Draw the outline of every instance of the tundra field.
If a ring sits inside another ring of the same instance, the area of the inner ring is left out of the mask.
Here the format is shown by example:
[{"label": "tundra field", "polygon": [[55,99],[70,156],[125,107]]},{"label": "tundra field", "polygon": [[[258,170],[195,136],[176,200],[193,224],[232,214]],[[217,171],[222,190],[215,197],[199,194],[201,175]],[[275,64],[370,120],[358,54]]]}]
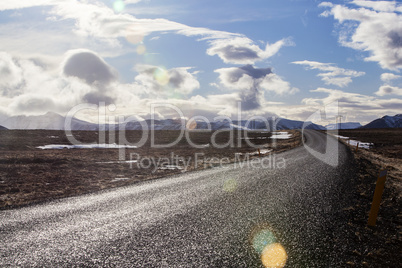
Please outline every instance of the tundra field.
[{"label": "tundra field", "polygon": [[[149,138],[144,145],[137,148],[128,148],[124,150],[124,160],[119,159],[119,149],[90,148],[84,149],[40,149],[39,146],[52,145],[71,145],[64,131],[34,130],[0,130],[0,209],[10,209],[66,197],[79,195],[132,184],[147,180],[156,179],[184,172],[202,169],[264,156],[272,157],[271,161],[274,166],[277,153],[302,145],[301,132],[296,130],[283,131],[292,135],[287,139],[271,139],[272,133],[263,131],[237,132],[231,137],[229,132],[188,132],[190,141],[201,148],[192,147],[184,135],[175,145],[164,148],[152,148]],[[354,205],[345,209],[348,213],[348,224],[345,231],[354,235],[354,248],[348,249],[349,255],[344,257],[350,267],[386,267],[390,263],[399,263],[399,254],[402,247],[401,233],[402,181],[402,129],[376,129],[327,131],[328,133],[344,136],[357,141],[373,143],[369,150],[348,145],[354,156],[354,163],[358,172],[353,182]],[[367,227],[367,221],[378,173],[383,168],[387,169],[389,174],[386,183],[376,227]],[[73,136],[85,144],[110,143],[119,144],[118,132],[114,138],[109,132],[81,131],[74,131]],[[178,139],[181,131],[155,131],[155,145],[168,144]],[[129,142],[134,143],[140,140],[143,133],[139,131],[128,131],[124,133]],[[232,140],[233,144],[219,148],[212,145],[212,141],[221,146]],[[259,155],[253,144],[261,146]],[[98,141],[100,136],[105,136],[105,140]],[[345,144],[349,143],[344,139],[340,139]]]},{"label": "tundra field", "polygon": [[[350,267],[396,267],[400,260],[400,254],[402,247],[402,215],[401,211],[402,205],[402,128],[396,128],[394,129],[363,129],[339,130],[337,134],[357,141],[371,143],[373,144],[370,149],[360,149],[356,150],[356,146],[349,146],[354,155],[356,165],[358,173],[354,182],[354,205],[346,209],[349,213],[348,232],[354,234],[356,248],[350,249]],[[388,169],[388,174],[376,225],[375,227],[368,227],[367,224],[368,217],[379,172],[381,169]],[[347,145],[347,139],[340,140]],[[330,134],[334,131],[328,131]]]},{"label": "tundra field", "polygon": [[[233,138],[228,131],[216,133],[212,132],[189,132],[190,141],[201,148],[192,147],[184,135],[179,141],[180,131],[155,131],[154,143],[158,145],[171,143],[177,140],[177,144],[164,148],[153,148],[150,137],[142,147],[125,149],[124,161],[119,160],[119,149],[101,148],[75,149],[48,149],[44,150],[36,147],[47,145],[71,145],[64,131],[34,130],[7,130],[0,132],[0,209],[17,207],[64,197],[73,196],[158,178],[183,172],[202,169],[245,160],[258,157],[258,148],[253,148],[253,144],[261,146],[260,153],[264,156],[290,149],[301,144],[301,133],[295,130],[287,131],[291,136],[287,139],[271,139],[271,133],[258,131],[246,132],[233,132]],[[79,141],[88,144],[99,143],[99,136],[105,135],[106,139],[100,143],[112,144],[119,143],[119,132],[114,139],[110,139],[109,134],[92,131],[76,131],[72,134]],[[126,131],[126,140],[134,144],[141,139],[142,131]],[[222,148],[217,148],[210,143],[214,141],[219,145],[223,145],[233,140],[233,146],[229,145]]]}]

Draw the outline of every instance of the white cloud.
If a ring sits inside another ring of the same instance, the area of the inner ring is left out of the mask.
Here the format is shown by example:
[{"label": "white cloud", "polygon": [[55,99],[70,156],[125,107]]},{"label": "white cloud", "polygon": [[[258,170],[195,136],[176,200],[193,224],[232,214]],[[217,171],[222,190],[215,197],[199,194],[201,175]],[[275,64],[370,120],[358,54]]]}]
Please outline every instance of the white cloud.
[{"label": "white cloud", "polygon": [[10,0],[2,0],[0,3],[0,11],[7,10],[12,10],[26,8],[38,6],[49,6],[58,4],[67,1],[59,0],[34,0],[36,1],[28,0],[20,0],[16,1]]},{"label": "white cloud", "polygon": [[[268,58],[274,55],[284,46],[293,44],[290,39],[283,39],[271,44],[267,43],[263,50],[253,42],[253,41],[241,34],[219,31],[198,27],[192,27],[165,19],[140,19],[128,14],[116,13],[111,9],[99,2],[62,1],[45,2],[53,7],[49,13],[49,18],[56,22],[61,21],[68,24],[74,28],[74,32],[78,37],[86,39],[96,43],[100,42],[108,47],[117,49],[121,47],[122,43],[117,39],[123,37],[129,39],[133,36],[141,36],[141,39],[153,32],[173,32],[177,34],[188,36],[200,36],[200,40],[207,40],[210,46],[206,53],[209,55],[218,55],[225,63],[246,64],[251,64]],[[9,4],[3,6],[4,9],[16,9],[22,7],[29,7],[43,4],[43,2],[32,4],[25,0],[23,4],[13,4],[13,2],[6,2]],[[49,47],[57,47],[56,44]],[[67,41],[62,46],[66,46]]]},{"label": "white cloud", "polygon": [[388,85],[382,85],[377,92],[374,93],[379,96],[392,95],[401,95],[402,97],[402,88],[397,87]]},{"label": "white cloud", "polygon": [[340,33],[339,40],[342,45],[348,47],[358,50],[370,52],[370,56],[364,60],[378,62],[382,68],[393,70],[402,69],[402,13],[402,5],[396,2],[382,1],[353,1],[352,3],[359,6],[359,8],[349,8],[343,5],[321,5],[323,6],[330,7],[330,11],[325,11],[322,15],[327,16],[332,15],[344,28]]},{"label": "white cloud", "polygon": [[354,0],[351,2],[356,5],[368,8],[370,8],[377,11],[384,12],[393,12],[397,11],[398,12],[402,12],[402,6],[397,4],[397,2],[393,1],[376,1],[358,0]]},{"label": "white cloud", "polygon": [[212,56],[217,54],[225,63],[242,64],[254,64],[255,62],[263,60],[273,56],[279,51],[282,46],[286,45],[290,45],[291,43],[288,39],[284,39],[280,40],[273,44],[267,43],[265,49],[261,49],[260,47],[256,45],[249,39],[245,37],[237,37],[230,39],[219,39],[211,41],[210,42],[211,47],[207,50],[207,54]]},{"label": "white cloud", "polygon": [[385,82],[391,82],[389,81],[394,80],[402,78],[402,76],[393,74],[394,73],[384,73],[382,74],[381,75],[381,80]]},{"label": "white cloud", "polygon": [[402,88],[398,86],[393,86],[392,84],[396,83],[394,81],[402,78],[402,76],[393,74],[394,73],[384,73],[382,74],[381,75],[381,80],[386,83],[384,84],[383,84],[375,94],[379,96],[394,95],[402,95]]},{"label": "white cloud", "polygon": [[352,82],[352,78],[359,77],[365,75],[365,72],[361,72],[353,70],[346,69],[340,68],[336,66],[332,63],[320,63],[320,62],[304,60],[305,61],[296,61],[291,63],[295,64],[302,65],[306,66],[306,68],[311,70],[315,69],[321,71],[317,76],[321,77],[322,81],[329,85],[335,85],[340,87],[344,87]]},{"label": "white cloud", "polygon": [[0,93],[2,93],[2,95],[13,95],[16,93],[11,91],[17,86],[22,83],[22,72],[21,68],[20,68],[9,54],[4,52],[0,52],[0,77],[1,75],[0,84]]},{"label": "white cloud", "polygon": [[225,88],[238,90],[239,97],[245,109],[250,110],[260,108],[262,103],[264,102],[264,92],[273,92],[279,95],[292,94],[296,93],[299,90],[296,88],[292,88],[289,83],[283,80],[275,74],[273,74],[271,68],[256,68],[251,65],[246,65],[242,67],[223,68],[215,70],[219,75],[220,84]]},{"label": "white cloud", "polygon": [[175,94],[183,95],[187,95],[200,87],[200,84],[194,75],[188,71],[193,68],[188,67],[174,68],[166,70],[162,67],[150,65],[139,65],[135,68],[139,73],[135,78],[136,82],[143,87],[144,91],[154,96],[165,96],[175,97]]},{"label": "white cloud", "polygon": [[285,81],[279,76],[273,73],[269,73],[263,80],[260,85],[263,89],[269,92],[273,92],[279,95],[284,95],[289,94],[291,95],[296,93],[300,90],[299,89],[291,86],[289,82]]}]

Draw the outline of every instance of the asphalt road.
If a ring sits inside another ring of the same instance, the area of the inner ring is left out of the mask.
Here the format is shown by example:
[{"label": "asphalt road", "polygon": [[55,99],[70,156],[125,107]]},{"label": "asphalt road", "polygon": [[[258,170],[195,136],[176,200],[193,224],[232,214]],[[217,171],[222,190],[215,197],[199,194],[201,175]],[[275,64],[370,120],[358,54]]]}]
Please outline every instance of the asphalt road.
[{"label": "asphalt road", "polygon": [[274,241],[286,250],[287,258],[286,267],[339,267],[344,262],[343,253],[348,238],[344,230],[346,219],[343,210],[349,203],[350,179],[354,174],[351,157],[345,147],[332,138],[315,131],[305,132],[306,145],[321,153],[328,149],[326,154],[313,156],[302,146],[275,156],[275,164],[272,157],[269,167],[269,157],[242,164],[238,163],[216,168],[145,182],[130,186],[14,210],[0,211],[0,266],[80,267],[85,266],[129,267],[263,267],[260,255],[264,247]]}]

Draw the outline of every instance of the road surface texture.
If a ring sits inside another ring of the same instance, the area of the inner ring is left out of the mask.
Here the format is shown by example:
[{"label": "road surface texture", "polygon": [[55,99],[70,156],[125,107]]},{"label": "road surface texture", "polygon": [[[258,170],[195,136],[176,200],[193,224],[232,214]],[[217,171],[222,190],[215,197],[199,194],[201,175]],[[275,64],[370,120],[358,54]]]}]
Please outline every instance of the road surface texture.
[{"label": "road surface texture", "polygon": [[141,183],[130,186],[8,211],[0,211],[0,266],[80,267],[85,266],[130,267],[263,267],[261,254],[266,254],[265,247],[274,241],[287,255],[286,267],[338,267],[345,263],[344,253],[348,237],[344,230],[347,221],[343,208],[349,205],[350,179],[354,174],[352,159],[346,148],[331,137],[315,131],[305,131],[305,144],[317,152],[328,152],[316,158],[302,146],[275,156],[276,164],[269,167],[269,157],[241,164],[237,163],[224,166]]}]

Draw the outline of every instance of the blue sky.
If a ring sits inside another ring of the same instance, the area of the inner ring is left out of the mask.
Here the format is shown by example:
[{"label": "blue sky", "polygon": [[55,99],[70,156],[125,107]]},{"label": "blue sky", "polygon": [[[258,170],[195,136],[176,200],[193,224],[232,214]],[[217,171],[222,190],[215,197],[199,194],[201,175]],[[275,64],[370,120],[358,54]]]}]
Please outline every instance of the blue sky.
[{"label": "blue sky", "polygon": [[[224,1],[194,0],[181,1],[157,0],[96,1],[61,0],[15,1],[3,0],[0,5],[0,121],[12,115],[42,114],[49,111],[65,114],[78,105],[84,103],[112,105],[111,115],[134,115],[144,119],[150,116],[152,103],[166,103],[178,107],[185,117],[204,116],[209,119],[219,116],[235,117],[241,104],[243,117],[274,115],[292,119],[307,120],[316,111],[331,103],[337,102],[344,120],[364,123],[387,114],[391,115],[402,112],[402,3],[394,1],[375,1],[355,0],[351,1],[277,0]],[[171,108],[159,108],[157,118],[178,117]],[[76,116],[96,122],[96,112],[83,110]]]}]

